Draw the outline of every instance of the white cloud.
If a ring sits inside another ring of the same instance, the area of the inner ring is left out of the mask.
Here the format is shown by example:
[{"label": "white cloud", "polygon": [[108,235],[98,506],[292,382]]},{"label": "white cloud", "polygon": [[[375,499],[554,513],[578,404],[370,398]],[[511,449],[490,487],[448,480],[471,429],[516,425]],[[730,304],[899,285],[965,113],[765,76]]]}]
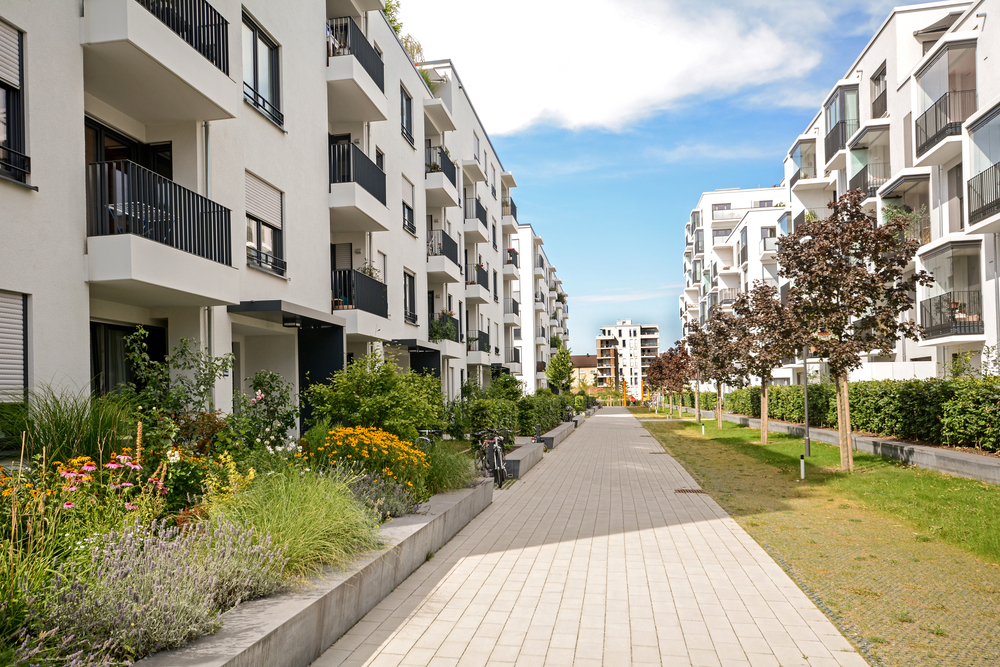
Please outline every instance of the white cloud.
[{"label": "white cloud", "polygon": [[622,288],[605,290],[604,293],[591,295],[571,296],[573,303],[600,303],[604,302],[629,303],[659,299],[679,295],[683,285],[665,285],[654,290],[644,291],[639,291]]},{"label": "white cloud", "polygon": [[773,149],[758,145],[715,145],[703,143],[683,144],[670,148],[650,148],[645,152],[651,159],[664,163],[683,163],[714,162],[771,158],[781,152],[781,148]]},{"label": "white cloud", "polygon": [[838,17],[851,16],[865,27],[886,17],[886,0],[844,0],[832,6],[819,0],[724,0],[713,5],[682,0],[577,0],[573,2],[510,0],[500,4],[461,0],[405,0],[401,11],[404,29],[422,42],[428,60],[452,58],[489,132],[496,134],[514,133],[536,124],[553,124],[574,130],[598,128],[617,132],[661,110],[672,108],[687,98],[727,96],[774,85],[781,94],[754,98],[758,103],[785,106],[815,105],[816,91],[804,91],[790,83],[805,76],[821,61],[822,34],[835,28]]}]

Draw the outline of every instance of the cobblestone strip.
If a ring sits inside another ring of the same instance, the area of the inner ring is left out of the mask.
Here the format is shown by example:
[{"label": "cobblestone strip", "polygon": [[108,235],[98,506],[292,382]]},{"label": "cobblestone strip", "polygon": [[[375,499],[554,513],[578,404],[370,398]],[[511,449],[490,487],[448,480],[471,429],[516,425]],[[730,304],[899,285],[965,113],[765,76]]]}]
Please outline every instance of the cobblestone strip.
[{"label": "cobblestone strip", "polygon": [[705,667],[864,667],[867,663],[793,581],[708,495],[674,492],[699,487],[625,409],[607,408],[598,412],[515,485],[496,494],[491,505],[315,662],[316,667],[340,665],[602,665],[657,664]]}]

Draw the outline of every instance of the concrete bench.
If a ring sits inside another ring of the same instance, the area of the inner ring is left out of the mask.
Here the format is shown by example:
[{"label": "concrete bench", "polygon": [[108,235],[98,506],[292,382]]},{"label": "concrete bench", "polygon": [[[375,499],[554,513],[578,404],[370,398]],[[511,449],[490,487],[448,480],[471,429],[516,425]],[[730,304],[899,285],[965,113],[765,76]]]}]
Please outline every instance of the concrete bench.
[{"label": "concrete bench", "polygon": [[550,431],[542,435],[542,440],[547,450],[551,450],[568,436],[575,428],[575,422],[564,422]]},{"label": "concrete bench", "polygon": [[525,473],[542,460],[544,448],[544,444],[540,442],[531,443],[529,438],[529,443],[521,444],[518,449],[505,456],[505,466],[508,476],[512,478],[518,478],[523,477]]}]

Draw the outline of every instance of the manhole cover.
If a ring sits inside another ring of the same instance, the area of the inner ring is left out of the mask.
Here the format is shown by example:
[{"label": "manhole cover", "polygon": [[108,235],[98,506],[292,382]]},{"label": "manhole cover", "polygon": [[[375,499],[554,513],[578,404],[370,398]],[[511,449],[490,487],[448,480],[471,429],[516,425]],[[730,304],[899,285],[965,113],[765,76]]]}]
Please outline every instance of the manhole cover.
[{"label": "manhole cover", "polygon": [[705,493],[702,489],[675,489],[675,493],[701,494]]}]

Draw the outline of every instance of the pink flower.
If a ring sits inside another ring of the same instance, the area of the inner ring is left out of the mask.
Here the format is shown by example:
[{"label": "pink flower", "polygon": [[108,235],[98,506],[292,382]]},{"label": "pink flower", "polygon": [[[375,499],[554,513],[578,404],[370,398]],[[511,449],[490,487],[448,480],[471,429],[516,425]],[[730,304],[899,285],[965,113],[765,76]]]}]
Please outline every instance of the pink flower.
[{"label": "pink flower", "polygon": [[80,476],[79,473],[72,471],[63,471],[59,474],[63,477],[68,479],[72,479]]},{"label": "pink flower", "polygon": [[139,507],[135,504],[131,503],[126,503],[124,507],[128,510],[135,510]]},{"label": "pink flower", "polygon": [[75,491],[79,488],[73,485],[71,485],[64,487],[63,491],[71,492]]},{"label": "pink flower", "polygon": [[79,469],[83,472],[89,472],[94,471],[97,469],[95,465],[91,464],[88,464],[83,466]]},{"label": "pink flower", "polygon": [[121,486],[126,487],[133,487],[134,485],[133,483],[129,482],[123,482],[121,485]]},{"label": "pink flower", "polygon": [[131,462],[127,462],[126,466],[132,469],[139,470],[143,469],[141,468],[143,467],[139,464]]},{"label": "pink flower", "polygon": [[130,456],[122,454],[117,456],[117,460],[123,463],[125,463],[132,460]]},{"label": "pink flower", "polygon": [[122,465],[118,463],[114,462],[110,462],[106,464],[104,464],[104,467],[112,469],[117,469],[122,467]]},{"label": "pink flower", "polygon": [[75,507],[75,503],[71,502],[65,502],[63,506],[63,508],[67,509],[71,509]]},{"label": "pink flower", "polygon": [[113,483],[109,485],[110,490],[111,489],[116,489],[120,488],[121,485],[117,483]]}]

